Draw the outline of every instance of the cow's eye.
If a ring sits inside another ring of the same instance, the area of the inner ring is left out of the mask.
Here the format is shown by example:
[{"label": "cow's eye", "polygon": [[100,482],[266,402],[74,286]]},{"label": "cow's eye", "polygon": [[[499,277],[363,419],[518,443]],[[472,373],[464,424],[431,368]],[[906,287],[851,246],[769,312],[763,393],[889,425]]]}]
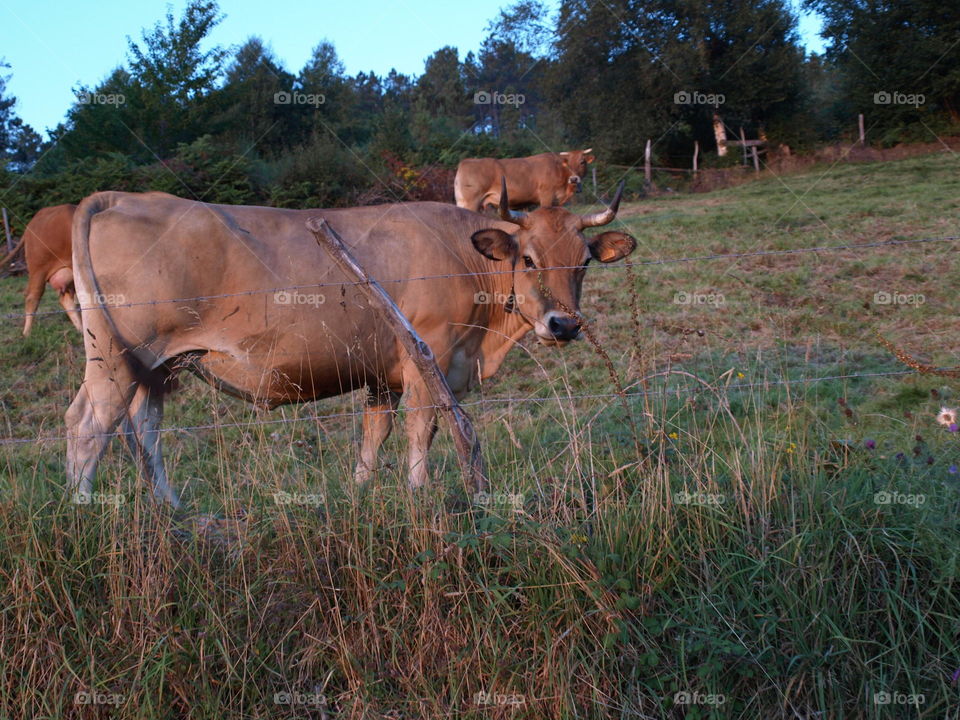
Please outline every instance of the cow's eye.
[{"label": "cow's eye", "polygon": [[530,257],[524,254],[523,259],[525,267],[529,269],[535,269],[536,265]]}]

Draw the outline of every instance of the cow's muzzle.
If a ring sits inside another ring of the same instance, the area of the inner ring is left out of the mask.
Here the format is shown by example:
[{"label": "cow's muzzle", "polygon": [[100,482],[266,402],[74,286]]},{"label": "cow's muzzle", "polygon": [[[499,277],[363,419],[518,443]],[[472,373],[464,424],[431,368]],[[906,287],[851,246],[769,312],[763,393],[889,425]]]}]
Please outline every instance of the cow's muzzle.
[{"label": "cow's muzzle", "polygon": [[560,311],[550,311],[535,325],[535,331],[541,343],[549,345],[565,344],[570,341],[577,339],[580,335],[580,322],[575,318]]},{"label": "cow's muzzle", "polygon": [[582,180],[579,176],[573,175],[568,179],[568,183],[574,185],[577,193],[582,193]]}]

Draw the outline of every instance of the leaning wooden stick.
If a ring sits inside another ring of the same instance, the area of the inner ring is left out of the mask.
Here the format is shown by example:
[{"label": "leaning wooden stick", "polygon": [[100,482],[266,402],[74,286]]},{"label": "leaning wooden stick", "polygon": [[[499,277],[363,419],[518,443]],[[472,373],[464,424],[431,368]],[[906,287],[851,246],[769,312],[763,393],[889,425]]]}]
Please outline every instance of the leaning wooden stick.
[{"label": "leaning wooden stick", "polygon": [[340,268],[360,281],[358,286],[370,302],[381,309],[385,318],[422,376],[436,405],[449,422],[465,481],[479,492],[487,490],[487,481],[479,442],[471,420],[459,405],[443,374],[440,370],[430,347],[419,336],[409,321],[379,283],[370,277],[349,252],[338,233],[321,218],[310,218],[306,224],[320,246],[326,248]]}]

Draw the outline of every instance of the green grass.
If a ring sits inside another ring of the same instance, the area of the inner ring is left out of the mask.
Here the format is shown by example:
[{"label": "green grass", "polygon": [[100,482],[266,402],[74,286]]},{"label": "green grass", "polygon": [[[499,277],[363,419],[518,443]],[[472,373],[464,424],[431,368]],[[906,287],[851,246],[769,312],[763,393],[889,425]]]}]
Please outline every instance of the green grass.
[{"label": "green grass", "polygon": [[[359,395],[261,414],[189,378],[168,404],[165,426],[209,426],[166,435],[167,466],[189,509],[227,518],[208,534],[178,533],[175,519],[152,506],[118,443],[104,457],[97,490],[122,496],[124,503],[77,508],[63,498],[64,442],[31,440],[63,434],[62,415],[78,387],[84,363],[80,337],[62,316],[38,317],[31,339],[21,340],[18,319],[0,329],[0,435],[32,441],[0,446],[0,718],[387,718],[935,718],[954,717],[960,694],[950,675],[960,666],[960,587],[958,581],[960,486],[958,436],[935,424],[938,408],[957,405],[955,381],[913,374],[814,381],[823,377],[894,372],[905,369],[876,342],[876,332],[933,365],[957,365],[956,242],[828,252],[590,270],[582,305],[630,398],[628,419],[618,398],[578,398],[615,392],[607,367],[586,341],[556,352],[527,341],[466,405],[478,425],[496,496],[485,512],[473,512],[445,431],[432,453],[435,482],[414,496],[404,487],[402,431],[388,441],[377,481],[361,495],[349,486],[360,422],[351,417],[309,418],[359,410]],[[938,155],[874,165],[841,165],[702,195],[664,197],[626,205],[619,222],[639,239],[635,262],[724,253],[959,235],[960,178],[952,155]],[[20,313],[23,278],[0,281],[0,312]],[[877,292],[924,295],[922,305],[878,305]],[[924,696],[919,705],[874,702],[876,693]],[[678,304],[678,293],[723,295],[723,303]],[[313,504],[279,504],[278,492],[315,496]],[[117,704],[76,704],[82,691]],[[276,703],[275,693],[293,693],[297,704]],[[678,706],[677,692],[701,702]],[[57,308],[49,292],[41,310]]]}]

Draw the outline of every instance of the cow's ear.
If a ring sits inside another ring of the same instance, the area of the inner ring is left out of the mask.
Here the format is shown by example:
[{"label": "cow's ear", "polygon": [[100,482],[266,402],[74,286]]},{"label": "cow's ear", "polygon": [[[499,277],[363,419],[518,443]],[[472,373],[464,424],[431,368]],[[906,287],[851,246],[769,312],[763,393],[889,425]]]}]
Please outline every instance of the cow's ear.
[{"label": "cow's ear", "polygon": [[592,256],[600,262],[609,263],[622,259],[632,253],[636,247],[636,240],[628,234],[616,231],[608,231],[594,237],[587,242]]},{"label": "cow's ear", "polygon": [[[591,163],[595,160],[595,156],[592,154],[585,154],[583,159],[587,164]],[[585,153],[589,153],[589,151],[585,151]]]},{"label": "cow's ear", "polygon": [[486,229],[478,231],[472,235],[471,240],[476,250],[491,260],[500,261],[515,257],[518,249],[517,241],[509,234],[499,229]]}]

